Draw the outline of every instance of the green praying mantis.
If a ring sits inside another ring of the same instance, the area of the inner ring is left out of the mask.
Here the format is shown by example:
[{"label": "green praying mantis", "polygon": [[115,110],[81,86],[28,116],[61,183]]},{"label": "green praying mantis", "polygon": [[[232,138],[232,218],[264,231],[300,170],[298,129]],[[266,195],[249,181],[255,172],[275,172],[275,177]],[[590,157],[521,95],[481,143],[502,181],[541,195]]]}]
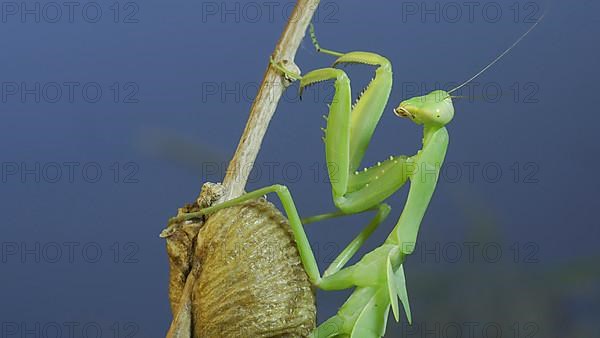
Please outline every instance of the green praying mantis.
[{"label": "green praying mantis", "polygon": [[[321,48],[318,43],[311,24],[311,36],[317,51],[337,57],[332,67],[314,70],[302,76],[287,69],[284,62],[271,64],[289,79],[300,81],[300,93],[308,86],[324,81],[334,80],[335,93],[329,111],[324,139],[327,163],[335,163],[336,168],[328,166],[333,200],[337,211],[301,219],[291,194],[286,186],[277,184],[250,192],[229,201],[171,219],[170,223],[193,219],[272,193],[277,194],[287,215],[303,266],[312,284],[324,290],[356,289],[334,316],[323,323],[313,333],[313,337],[382,337],[385,333],[390,307],[397,322],[400,318],[399,303],[403,305],[408,321],[412,322],[403,264],[407,255],[414,251],[420,225],[435,189],[450,138],[446,126],[452,119],[455,113],[451,94],[476,78],[503,57],[538,25],[543,16],[507,49],[483,69],[461,85],[449,91],[437,90],[423,96],[411,98],[400,103],[394,110],[397,116],[409,119],[416,124],[423,126],[422,148],[411,156],[393,156],[373,166],[358,170],[375,129],[387,103],[392,87],[392,65],[388,59],[375,53],[357,51],[343,53]],[[335,217],[357,214],[375,210],[376,215],[365,228],[358,234],[321,275],[315,257],[303,228],[304,224]],[[394,228],[383,244],[361,258],[356,264],[346,267],[347,263],[389,214],[391,209],[384,201],[403,186],[410,180],[410,188],[404,209]],[[375,76],[353,105],[351,103],[351,88],[348,76],[335,66],[352,63],[376,66]]]}]

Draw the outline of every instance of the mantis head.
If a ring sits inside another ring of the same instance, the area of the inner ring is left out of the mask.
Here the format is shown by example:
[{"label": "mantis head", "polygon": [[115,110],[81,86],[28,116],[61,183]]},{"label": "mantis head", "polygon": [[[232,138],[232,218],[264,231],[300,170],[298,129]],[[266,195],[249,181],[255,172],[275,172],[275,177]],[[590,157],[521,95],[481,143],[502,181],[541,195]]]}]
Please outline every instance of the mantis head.
[{"label": "mantis head", "polygon": [[395,115],[402,117],[407,117],[418,124],[441,126],[444,126],[450,122],[454,115],[454,109],[451,96],[448,92],[441,90],[436,90],[426,95],[412,98],[401,102],[399,106],[394,109]]},{"label": "mantis head", "polygon": [[[545,15],[544,13],[536,22],[509,47],[481,70],[469,79],[458,86],[448,91],[437,90],[423,96],[416,97],[403,101],[394,111],[399,117],[408,117],[416,123],[428,126],[437,126],[441,127],[449,123],[452,119],[454,115],[454,110],[451,93],[455,92],[469,83],[481,75],[500,60],[514,48],[519,43],[541,22]],[[453,96],[456,98],[460,96]]]}]

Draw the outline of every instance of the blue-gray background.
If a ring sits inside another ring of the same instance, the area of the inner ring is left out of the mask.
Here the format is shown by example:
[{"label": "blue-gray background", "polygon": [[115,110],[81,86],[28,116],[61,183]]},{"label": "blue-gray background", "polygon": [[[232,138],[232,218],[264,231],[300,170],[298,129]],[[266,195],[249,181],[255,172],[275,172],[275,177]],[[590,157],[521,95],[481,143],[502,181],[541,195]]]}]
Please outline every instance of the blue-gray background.
[{"label": "blue-gray background", "polygon": [[[0,16],[1,148],[0,319],[3,337],[16,337],[23,333],[45,337],[58,328],[66,338],[72,327],[75,336],[93,336],[99,328],[104,336],[160,337],[171,322],[167,296],[168,266],[164,243],[157,235],[178,207],[195,198],[203,181],[219,181],[241,135],[258,82],[290,11],[292,2],[170,1],[145,0],[128,2],[57,2],[47,5],[30,1],[3,1]],[[332,49],[377,51],[394,62],[395,86],[364,163],[370,165],[393,154],[409,154],[419,149],[420,129],[408,121],[396,118],[390,110],[403,99],[466,79],[508,46],[547,9],[547,18],[514,51],[461,94],[472,97],[456,101],[456,117],[448,127],[451,137],[445,170],[422,227],[421,246],[405,266],[416,326],[389,323],[388,336],[425,337],[496,337],[499,328],[503,337],[600,337],[596,320],[600,313],[598,226],[597,130],[600,65],[597,44],[600,6],[594,1],[519,2],[354,1],[324,1],[315,20],[322,44]],[[320,127],[332,86],[326,84],[310,90],[299,103],[295,87],[288,92],[270,125],[248,190],[274,183],[288,184],[303,215],[329,211],[332,205],[324,164]],[[369,219],[364,215],[309,226],[307,230],[322,268]],[[298,52],[297,63],[305,71],[330,64],[331,58],[316,54],[307,40]],[[347,296],[347,292],[319,293],[319,321],[331,316]],[[394,213],[370,241],[367,250],[381,242],[402,210],[405,189],[391,198]],[[347,68],[357,92],[371,76],[371,68]]]}]

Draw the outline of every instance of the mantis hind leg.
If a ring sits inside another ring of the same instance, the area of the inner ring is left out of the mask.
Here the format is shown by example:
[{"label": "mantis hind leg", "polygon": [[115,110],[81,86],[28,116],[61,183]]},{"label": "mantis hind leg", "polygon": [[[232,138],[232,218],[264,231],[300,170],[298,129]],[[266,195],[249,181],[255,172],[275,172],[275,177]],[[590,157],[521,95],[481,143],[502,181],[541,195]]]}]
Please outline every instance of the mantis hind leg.
[{"label": "mantis hind leg", "polygon": [[197,212],[185,214],[172,218],[169,223],[180,222],[196,218],[213,213],[219,210],[261,197],[269,193],[276,193],[280,199],[289,221],[292,232],[297,245],[301,261],[308,276],[312,284],[329,289],[342,289],[354,286],[352,278],[340,278],[339,271],[359,249],[384,219],[388,216],[390,209],[389,205],[383,204],[377,208],[378,212],[374,219],[370,223],[342,252],[327,269],[323,278],[321,278],[318,266],[303,227],[292,197],[287,187],[280,185],[273,185],[244,194],[239,197],[201,210]]},{"label": "mantis hind leg", "polygon": [[197,212],[185,214],[179,216],[171,219],[170,223],[194,218],[213,213],[219,210],[233,206],[251,200],[258,198],[270,193],[276,193],[280,199],[289,221],[292,232],[297,245],[301,261],[310,280],[315,285],[319,283],[320,279],[320,273],[315,258],[304,230],[294,202],[290,193],[287,187],[283,185],[272,185],[245,194],[239,197],[201,210]]}]

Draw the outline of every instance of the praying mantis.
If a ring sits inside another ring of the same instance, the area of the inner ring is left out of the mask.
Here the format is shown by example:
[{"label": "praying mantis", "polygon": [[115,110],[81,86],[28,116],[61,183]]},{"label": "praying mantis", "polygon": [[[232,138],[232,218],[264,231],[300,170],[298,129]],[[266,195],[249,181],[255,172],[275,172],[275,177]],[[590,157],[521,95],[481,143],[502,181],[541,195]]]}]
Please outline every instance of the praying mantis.
[{"label": "praying mantis", "polygon": [[[271,65],[292,81],[299,80],[300,94],[307,87],[323,81],[333,80],[335,92],[329,111],[324,139],[326,161],[336,166],[328,166],[333,202],[338,210],[329,213],[301,219],[291,194],[286,186],[278,184],[258,189],[231,200],[171,219],[170,223],[190,220],[273,193],[277,194],[287,215],[303,266],[312,284],[324,290],[339,290],[355,288],[353,293],[334,316],[323,323],[313,332],[312,337],[382,337],[385,333],[390,307],[397,322],[400,317],[399,303],[403,306],[408,321],[412,322],[403,264],[407,255],[414,251],[420,225],[434,192],[449,142],[449,135],[445,126],[452,121],[455,112],[451,94],[482,74],[511,50],[540,23],[542,16],[534,25],[493,61],[463,84],[449,91],[439,90],[403,101],[393,111],[399,117],[406,118],[423,127],[422,148],[411,156],[393,156],[373,166],[358,170],[376,127],[383,113],[392,89],[392,65],[388,59],[375,53],[358,51],[343,53],[321,48],[318,43],[311,24],[311,36],[317,51],[337,57],[332,67],[314,70],[303,76],[287,69],[285,62],[276,63],[271,59]],[[370,222],[330,265],[321,276],[315,257],[303,228],[304,224],[335,217],[351,215],[374,210],[376,215]],[[384,201],[409,181],[410,185],[408,196],[400,218],[383,244],[361,258],[356,264],[346,267],[348,262],[389,214],[392,208]],[[375,76],[355,102],[351,105],[351,89],[349,77],[336,66],[353,63],[376,66]]]}]

